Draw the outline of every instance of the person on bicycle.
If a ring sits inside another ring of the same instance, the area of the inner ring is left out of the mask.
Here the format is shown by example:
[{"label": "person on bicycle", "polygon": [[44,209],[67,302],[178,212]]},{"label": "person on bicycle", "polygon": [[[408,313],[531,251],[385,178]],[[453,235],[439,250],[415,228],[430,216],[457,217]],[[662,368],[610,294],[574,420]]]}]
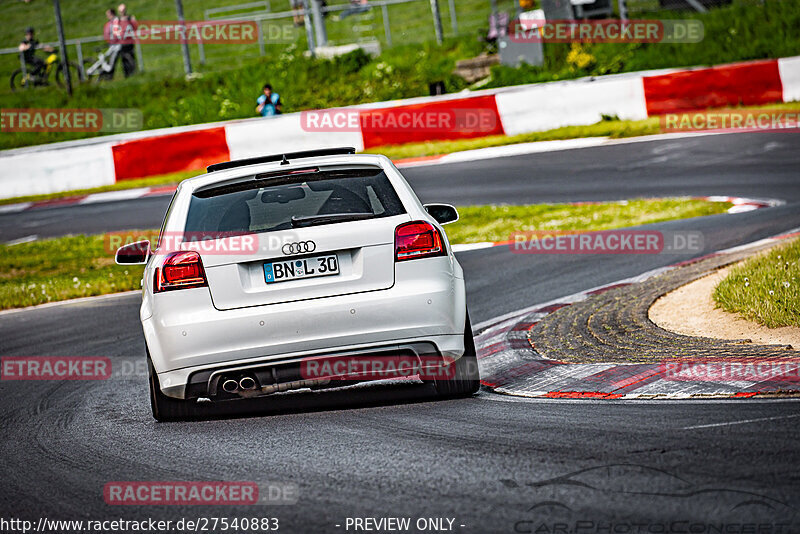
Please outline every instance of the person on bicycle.
[{"label": "person on bicycle", "polygon": [[[40,42],[35,37],[35,31],[33,27],[28,27],[25,31],[25,39],[21,41],[18,47],[19,50],[22,54],[26,65],[32,66],[31,74],[37,74],[42,72],[46,66],[45,61],[35,55],[35,52]],[[44,46],[42,49],[51,54],[54,50],[51,46]]]}]

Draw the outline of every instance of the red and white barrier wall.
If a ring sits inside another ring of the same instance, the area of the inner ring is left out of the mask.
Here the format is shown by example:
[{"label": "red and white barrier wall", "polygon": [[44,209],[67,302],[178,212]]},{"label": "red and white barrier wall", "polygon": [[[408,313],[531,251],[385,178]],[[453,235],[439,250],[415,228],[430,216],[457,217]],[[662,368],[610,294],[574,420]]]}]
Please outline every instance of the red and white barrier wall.
[{"label": "red and white barrier wall", "polygon": [[[363,120],[361,131],[324,132],[304,130],[301,113],[287,114],[268,119],[257,118],[221,123],[146,131],[0,152],[0,198],[4,198],[109,185],[117,181],[187,170],[202,170],[211,163],[280,152],[337,146],[353,146],[359,149],[391,144],[503,134],[511,135],[574,125],[586,125],[598,122],[604,114],[634,120],[660,114],[728,106],[765,104],[800,100],[800,56],[773,60],[754,61],[703,68],[659,70],[504,88],[461,94],[368,104],[351,108],[361,115],[380,115],[378,121]],[[455,131],[451,129],[383,130],[370,127],[405,112],[433,112],[452,109],[478,110],[494,119],[491,127],[480,131]]]}]

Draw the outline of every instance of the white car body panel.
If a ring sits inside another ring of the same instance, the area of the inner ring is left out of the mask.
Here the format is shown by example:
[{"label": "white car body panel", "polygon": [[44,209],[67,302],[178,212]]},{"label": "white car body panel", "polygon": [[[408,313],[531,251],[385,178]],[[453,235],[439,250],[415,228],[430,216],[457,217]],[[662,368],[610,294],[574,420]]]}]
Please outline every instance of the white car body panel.
[{"label": "white car body panel", "polygon": [[[429,215],[398,170],[387,157],[374,155],[345,155],[297,159],[282,167],[279,162],[244,166],[203,175],[180,183],[165,220],[164,233],[181,233],[184,228],[192,193],[200,188],[232,181],[256,173],[310,167],[371,165],[382,168],[405,209],[406,214],[256,234],[258,251],[239,254],[200,254],[209,286],[153,293],[154,271],[164,257],[157,253],[151,256],[144,271],[142,304],[140,314],[147,346],[164,395],[185,399],[187,382],[192,374],[203,370],[275,362],[288,362],[319,354],[417,342],[433,343],[440,354],[454,360],[463,355],[466,303],[463,273],[440,225]],[[339,275],[265,284],[263,266],[266,261],[292,258],[281,251],[283,243],[312,240],[318,245],[313,256],[335,251],[339,257]],[[427,221],[441,232],[448,255],[394,262],[394,230],[399,224],[418,220]]]}]

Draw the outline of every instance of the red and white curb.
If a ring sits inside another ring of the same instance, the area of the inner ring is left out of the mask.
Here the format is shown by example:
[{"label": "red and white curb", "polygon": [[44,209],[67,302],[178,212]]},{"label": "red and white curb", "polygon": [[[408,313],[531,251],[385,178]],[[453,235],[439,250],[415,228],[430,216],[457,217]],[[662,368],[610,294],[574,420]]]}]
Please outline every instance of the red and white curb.
[{"label": "red and white curb", "polygon": [[702,396],[749,397],[764,393],[800,388],[800,382],[778,379],[758,381],[743,380],[703,381],[670,380],[666,378],[664,365],[660,363],[643,363],[623,364],[609,363],[575,364],[548,359],[533,350],[528,340],[527,333],[535,324],[554,311],[612,289],[642,282],[670,270],[711,257],[750,249],[799,235],[800,227],[780,235],[720,251],[698,258],[649,271],[636,276],[601,286],[491,319],[474,326],[475,338],[483,385],[498,393],[523,397],[627,399],[647,398],[680,399]]},{"label": "red and white curb", "polygon": [[[430,97],[422,97],[349,106],[346,112],[358,115],[359,128],[340,128],[332,137],[330,130],[308,127],[304,113],[288,113],[265,120],[259,117],[135,132],[1,151],[0,182],[6,195],[18,197],[76,189],[90,189],[144,176],[156,176],[181,171],[198,170],[211,163],[261,155],[266,145],[276,152],[345,145],[361,150],[388,145],[539,132],[570,126],[595,124],[606,115],[615,115],[625,120],[639,120],[667,114],[744,105],[752,106],[795,101],[800,98],[800,56],[748,61],[714,66],[651,70],[490,89]],[[455,108],[480,114],[483,127],[478,131],[466,131],[441,124],[429,127],[386,128],[393,122],[397,124],[408,114],[428,114],[432,116]],[[326,110],[336,114],[342,110]]]},{"label": "red and white curb", "polygon": [[[731,214],[741,213],[762,208],[774,207],[784,205],[786,201],[775,199],[755,199],[738,197],[722,196],[705,196],[701,197],[686,197],[687,199],[698,200],[702,200],[710,202],[727,202],[734,205],[726,211]],[[513,244],[511,240],[494,242],[483,242],[451,245],[454,252],[463,252]],[[613,203],[613,201],[606,202],[577,202],[565,203],[572,205],[599,204]]]}]

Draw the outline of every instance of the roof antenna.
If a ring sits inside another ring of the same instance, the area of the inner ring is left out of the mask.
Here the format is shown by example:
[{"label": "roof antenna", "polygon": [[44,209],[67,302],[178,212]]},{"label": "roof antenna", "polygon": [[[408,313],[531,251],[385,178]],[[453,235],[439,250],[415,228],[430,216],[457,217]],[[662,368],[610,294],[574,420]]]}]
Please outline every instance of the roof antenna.
[{"label": "roof antenna", "polygon": [[280,164],[281,165],[288,165],[289,163],[288,159],[287,159],[285,154],[283,154],[283,158]]}]

